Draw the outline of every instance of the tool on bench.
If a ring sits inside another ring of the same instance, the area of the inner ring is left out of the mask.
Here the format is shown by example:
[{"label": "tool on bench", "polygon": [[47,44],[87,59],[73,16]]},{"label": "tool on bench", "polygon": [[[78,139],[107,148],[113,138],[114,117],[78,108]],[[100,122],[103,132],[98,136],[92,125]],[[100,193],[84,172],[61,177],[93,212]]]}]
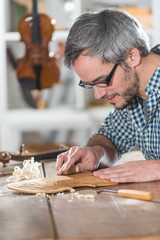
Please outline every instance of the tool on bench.
[{"label": "tool on bench", "polygon": [[114,190],[106,189],[103,189],[95,191],[98,193],[105,192],[117,193],[120,196],[128,198],[143,200],[152,200],[153,198],[153,194],[150,192],[143,191],[139,190],[132,190],[126,189]]},{"label": "tool on bench", "polygon": [[0,152],[0,162],[4,163],[5,164],[9,162],[11,160],[19,161],[23,161],[29,159],[31,159],[33,156],[35,161],[50,160],[56,159],[58,155],[68,150],[68,148],[59,149],[51,151],[49,151],[38,153],[30,153],[23,151],[24,146],[21,146],[20,150],[21,151],[17,153],[13,152],[6,151]]}]

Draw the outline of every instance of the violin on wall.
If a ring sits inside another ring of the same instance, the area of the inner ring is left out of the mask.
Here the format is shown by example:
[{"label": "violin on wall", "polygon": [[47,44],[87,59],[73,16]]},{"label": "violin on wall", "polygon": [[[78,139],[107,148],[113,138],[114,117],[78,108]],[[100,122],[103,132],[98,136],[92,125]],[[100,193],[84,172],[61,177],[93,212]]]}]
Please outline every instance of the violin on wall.
[{"label": "violin on wall", "polygon": [[55,56],[49,56],[49,42],[51,41],[53,32],[54,32],[55,19],[50,18],[48,15],[42,13],[38,15],[37,4],[37,0],[33,0],[33,9],[32,14],[28,14],[23,17],[20,21],[18,25],[18,30],[21,37],[21,41],[25,42],[26,49],[25,56],[17,61],[17,76],[23,92],[25,98],[30,106],[36,108],[36,104],[32,96],[31,91],[35,89],[41,90],[42,89],[51,88],[55,83],[59,82],[59,77],[60,73],[57,61]]}]

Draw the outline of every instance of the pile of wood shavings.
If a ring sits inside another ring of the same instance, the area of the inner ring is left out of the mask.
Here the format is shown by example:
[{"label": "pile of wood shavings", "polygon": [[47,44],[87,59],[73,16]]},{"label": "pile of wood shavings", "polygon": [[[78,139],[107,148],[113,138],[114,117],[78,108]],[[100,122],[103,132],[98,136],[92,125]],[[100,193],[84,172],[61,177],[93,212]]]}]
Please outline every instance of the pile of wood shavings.
[{"label": "pile of wood shavings", "polygon": [[27,180],[35,178],[37,178],[41,177],[40,170],[39,168],[41,164],[42,163],[34,162],[34,158],[32,158],[28,160],[24,160],[23,163],[23,167],[21,168],[18,166],[15,167],[12,176],[11,176],[5,181],[9,182],[16,181]]}]

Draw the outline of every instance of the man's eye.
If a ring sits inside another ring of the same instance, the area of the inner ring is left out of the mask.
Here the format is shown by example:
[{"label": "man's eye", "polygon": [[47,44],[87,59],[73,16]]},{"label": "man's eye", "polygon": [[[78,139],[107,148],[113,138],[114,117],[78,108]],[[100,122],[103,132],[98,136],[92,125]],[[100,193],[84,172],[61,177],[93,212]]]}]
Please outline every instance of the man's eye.
[{"label": "man's eye", "polygon": [[107,85],[107,83],[105,82],[101,82],[94,84],[98,87],[106,87]]}]

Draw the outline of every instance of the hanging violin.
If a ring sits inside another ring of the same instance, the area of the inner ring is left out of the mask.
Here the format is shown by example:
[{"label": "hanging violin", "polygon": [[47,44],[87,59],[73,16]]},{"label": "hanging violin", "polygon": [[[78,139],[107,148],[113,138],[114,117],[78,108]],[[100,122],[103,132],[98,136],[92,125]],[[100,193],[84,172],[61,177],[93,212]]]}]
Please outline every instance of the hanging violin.
[{"label": "hanging violin", "polygon": [[55,20],[51,18],[45,14],[38,14],[37,7],[37,0],[33,0],[33,10],[32,14],[28,14],[23,17],[20,21],[18,26],[18,30],[21,36],[21,40],[25,43],[26,47],[26,51],[24,57],[18,60],[17,69],[17,76],[19,81],[22,88],[23,94],[30,106],[36,107],[35,103],[30,92],[30,91],[35,89],[42,90],[40,89],[50,88],[59,81],[59,77],[60,73],[55,56],[49,56],[49,50],[48,45],[52,38],[52,35],[54,30]]}]

